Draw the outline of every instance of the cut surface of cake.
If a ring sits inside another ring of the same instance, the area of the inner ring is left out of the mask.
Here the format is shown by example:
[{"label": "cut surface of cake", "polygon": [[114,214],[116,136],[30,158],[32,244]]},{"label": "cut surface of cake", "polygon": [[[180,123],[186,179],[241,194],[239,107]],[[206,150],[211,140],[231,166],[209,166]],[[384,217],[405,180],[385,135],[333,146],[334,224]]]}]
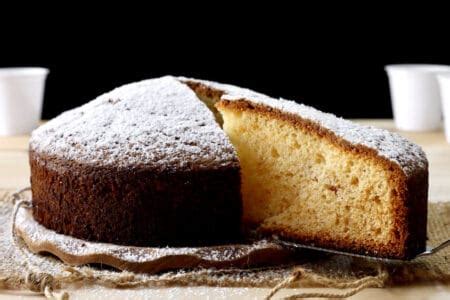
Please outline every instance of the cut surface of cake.
[{"label": "cut surface of cake", "polygon": [[274,99],[247,89],[206,81],[185,78],[181,78],[202,98],[215,104],[223,120],[223,129],[230,138],[238,153],[242,171],[243,221],[249,226],[254,226],[264,233],[272,234],[301,243],[377,256],[406,259],[424,251],[426,239],[428,172],[427,158],[420,147],[408,141],[399,135],[388,131],[356,124],[291,101]]},{"label": "cut surface of cake", "polygon": [[237,239],[240,234],[242,206],[240,194],[240,170],[236,153],[228,138],[216,122],[213,113],[200,101],[189,87],[172,77],[164,77],[126,85],[105,94],[87,104],[64,113],[34,131],[30,143],[31,180],[34,218],[43,225],[58,232],[89,240],[131,245],[196,245],[223,242]]}]

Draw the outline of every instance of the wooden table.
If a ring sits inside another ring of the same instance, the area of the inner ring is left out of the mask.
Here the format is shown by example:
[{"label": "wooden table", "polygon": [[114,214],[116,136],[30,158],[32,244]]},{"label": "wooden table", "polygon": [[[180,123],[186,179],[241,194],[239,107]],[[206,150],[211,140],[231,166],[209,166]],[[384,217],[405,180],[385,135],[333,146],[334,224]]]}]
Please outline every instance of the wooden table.
[{"label": "wooden table", "polygon": [[[72,299],[102,298],[107,299],[142,298],[160,299],[175,298],[216,299],[221,298],[232,299],[255,298],[260,299],[267,295],[269,289],[257,288],[213,288],[209,287],[150,289],[112,289],[100,287],[92,287],[74,286],[69,292]],[[442,132],[412,133],[402,132],[403,135],[423,147],[428,157],[430,164],[430,201],[450,201],[450,144],[446,143]],[[0,137],[0,189],[15,189],[29,185],[29,172],[27,148],[29,136],[15,136],[11,137]],[[352,299],[429,299],[450,299],[450,286],[437,283],[433,285],[404,287],[384,289],[367,289],[352,297]],[[0,290],[0,299],[9,299],[23,297],[27,299],[41,299],[42,297],[26,292]],[[373,125],[395,131],[392,120],[354,120],[360,123]],[[294,290],[283,290],[277,296],[286,296],[296,291]]]}]

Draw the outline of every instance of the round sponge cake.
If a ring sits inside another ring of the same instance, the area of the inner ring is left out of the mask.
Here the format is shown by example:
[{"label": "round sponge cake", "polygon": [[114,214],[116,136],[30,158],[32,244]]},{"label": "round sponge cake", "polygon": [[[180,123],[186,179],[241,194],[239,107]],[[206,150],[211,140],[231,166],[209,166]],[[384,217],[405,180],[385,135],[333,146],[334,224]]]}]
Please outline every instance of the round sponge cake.
[{"label": "round sponge cake", "polygon": [[127,85],[112,91],[79,108],[66,112],[33,132],[30,144],[31,180],[33,196],[33,215],[38,222],[58,232],[89,240],[135,245],[194,245],[220,243],[239,239],[241,222],[245,229],[255,228],[262,234],[306,244],[375,256],[408,259],[425,250],[426,240],[428,175],[428,162],[422,149],[399,135],[385,130],[360,125],[291,101],[272,98],[247,89],[207,81],[185,78],[164,77]]},{"label": "round sponge cake", "polygon": [[213,114],[189,87],[172,77],[164,77],[126,85],[103,95],[83,106],[69,111],[50,121],[33,132],[30,143],[30,160],[34,218],[43,225],[58,232],[87,240],[133,245],[176,245],[207,244],[231,240],[239,237],[241,216],[240,169],[236,153],[228,138],[217,123]]}]

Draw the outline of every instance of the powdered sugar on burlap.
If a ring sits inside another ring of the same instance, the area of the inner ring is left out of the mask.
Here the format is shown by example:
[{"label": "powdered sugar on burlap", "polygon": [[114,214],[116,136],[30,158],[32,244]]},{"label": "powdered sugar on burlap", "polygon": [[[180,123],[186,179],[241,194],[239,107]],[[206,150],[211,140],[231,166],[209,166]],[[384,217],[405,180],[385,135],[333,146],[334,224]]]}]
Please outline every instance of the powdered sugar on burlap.
[{"label": "powdered sugar on burlap", "polygon": [[399,165],[407,176],[411,175],[420,170],[428,169],[428,162],[425,154],[421,147],[409,141],[397,133],[393,133],[386,130],[368,126],[360,125],[338,117],[329,113],[325,113],[311,107],[288,100],[272,98],[266,95],[247,89],[221,83],[182,77],[178,77],[182,81],[188,81],[197,82],[209,87],[223,92],[222,99],[231,100],[245,99],[255,103],[262,104],[305,119],[312,121],[329,130],[337,136],[349,142],[354,145],[361,145],[377,151],[379,155]]},{"label": "powdered sugar on burlap", "polygon": [[226,136],[215,121],[213,114],[196,96],[192,90],[174,78],[169,76],[125,85],[105,94],[82,106],[64,113],[40,127],[32,133],[30,148],[34,151],[64,159],[91,164],[111,165],[118,168],[144,165],[160,170],[168,168],[172,170],[185,170],[237,165],[237,158],[234,149]]}]

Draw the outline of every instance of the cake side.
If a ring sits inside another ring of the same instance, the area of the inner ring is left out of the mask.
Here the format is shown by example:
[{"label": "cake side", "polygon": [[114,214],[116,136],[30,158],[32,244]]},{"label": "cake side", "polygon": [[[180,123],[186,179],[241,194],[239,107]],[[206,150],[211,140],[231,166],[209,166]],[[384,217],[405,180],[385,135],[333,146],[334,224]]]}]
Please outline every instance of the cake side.
[{"label": "cake side", "polygon": [[[344,238],[337,242],[332,235],[318,237],[304,236],[296,239],[306,242],[317,243],[323,246],[387,257],[408,258],[424,250],[426,241],[427,203],[428,181],[428,164],[424,152],[416,145],[408,141],[399,135],[385,130],[359,125],[290,101],[276,100],[261,94],[246,89],[195,79],[181,78],[180,80],[186,83],[197,93],[216,103],[223,116],[225,111],[251,112],[287,123],[302,131],[327,141],[345,153],[370,162],[382,170],[386,176],[389,186],[393,191],[387,206],[392,217],[388,235],[384,242],[376,244],[370,242],[357,244],[353,241]],[[245,163],[239,153],[243,170],[243,187],[246,185]],[[244,192],[244,217],[247,210],[245,191]],[[271,232],[283,234],[283,228],[279,228]],[[237,137],[242,136],[245,129],[241,128]],[[335,188],[330,184],[331,192],[334,193]],[[284,232],[287,237],[295,235]],[[265,231],[272,231],[266,225]],[[227,131],[226,120],[223,128]],[[365,216],[370,219],[370,215]]]},{"label": "cake side", "polygon": [[212,168],[208,170],[192,170],[188,172],[171,172],[157,173],[142,166],[131,169],[118,169],[107,166],[94,166],[30,151],[30,158],[33,205],[33,217],[42,225],[57,232],[86,240],[138,246],[175,246],[206,245],[230,242],[240,238],[240,230],[242,207],[240,196],[240,168],[230,167]]}]

